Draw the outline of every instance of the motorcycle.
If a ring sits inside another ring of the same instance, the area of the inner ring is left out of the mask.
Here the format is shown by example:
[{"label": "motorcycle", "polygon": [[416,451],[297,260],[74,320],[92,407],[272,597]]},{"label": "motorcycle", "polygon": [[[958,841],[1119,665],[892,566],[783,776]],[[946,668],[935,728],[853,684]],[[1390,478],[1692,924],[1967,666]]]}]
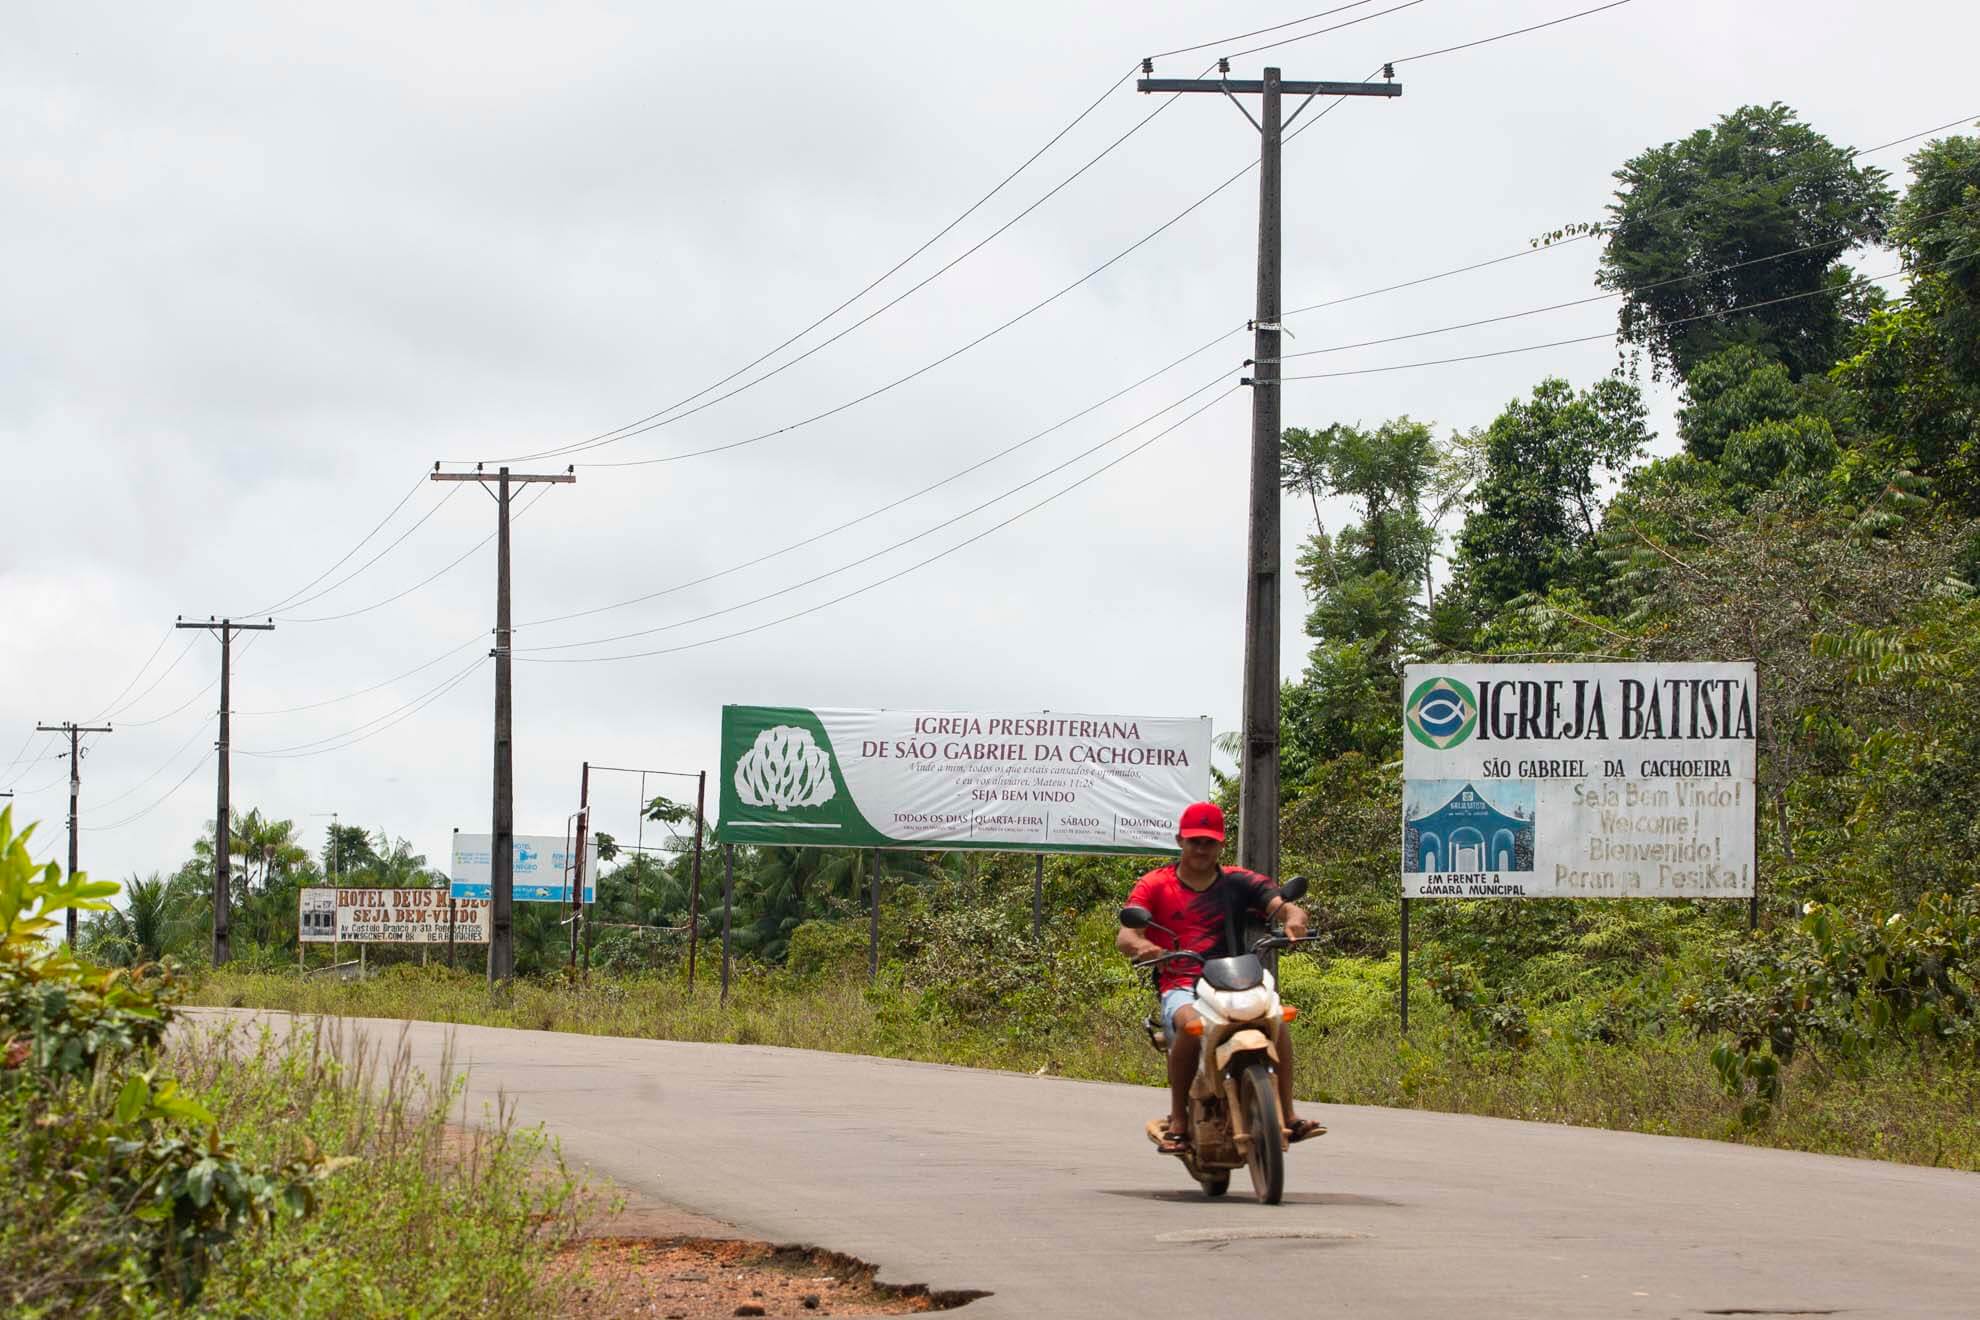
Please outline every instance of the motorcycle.
[{"label": "motorcycle", "polygon": [[[1281,1003],[1273,974],[1265,965],[1265,953],[1314,941],[1269,934],[1253,943],[1251,953],[1211,959],[1189,950],[1176,950],[1133,963],[1134,968],[1149,970],[1160,1000],[1160,970],[1172,962],[1192,962],[1201,970],[1193,988],[1198,1021],[1189,1028],[1202,1039],[1198,1063],[1189,1091],[1187,1145],[1178,1157],[1208,1197],[1225,1195],[1233,1169],[1247,1167],[1257,1201],[1277,1205],[1283,1197],[1286,1136],[1276,1084],[1276,1025],[1293,1020],[1296,1010]],[[1120,911],[1119,923],[1132,929],[1155,929],[1176,938],[1143,907],[1129,906]],[[1143,1022],[1152,1046],[1166,1058],[1170,1043],[1157,1011]],[[1308,885],[1303,877],[1292,877],[1280,890],[1289,903],[1304,895]]]}]

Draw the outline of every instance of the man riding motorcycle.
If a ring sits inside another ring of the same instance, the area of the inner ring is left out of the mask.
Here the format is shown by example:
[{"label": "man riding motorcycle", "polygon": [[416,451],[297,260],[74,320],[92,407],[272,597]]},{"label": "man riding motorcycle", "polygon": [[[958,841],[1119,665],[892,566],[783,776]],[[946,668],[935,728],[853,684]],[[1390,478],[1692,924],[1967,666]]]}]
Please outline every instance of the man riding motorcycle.
[{"label": "man riding motorcycle", "polygon": [[[1130,893],[1128,905],[1147,909],[1155,923],[1174,933],[1175,943],[1166,946],[1125,925],[1117,932],[1117,948],[1132,960],[1151,959],[1177,948],[1215,957],[1241,954],[1245,915],[1283,921],[1287,936],[1305,937],[1309,921],[1303,908],[1284,900],[1275,881],[1256,872],[1218,864],[1225,837],[1223,813],[1214,803],[1197,802],[1184,809],[1178,827],[1179,860],[1142,875]],[[1158,1151],[1178,1155],[1188,1149],[1188,1095],[1199,1061],[1201,1037],[1188,1029],[1198,1017],[1193,987],[1198,971],[1186,960],[1175,960],[1160,968],[1159,979],[1162,1022],[1169,1040],[1168,1065],[1172,1107],[1159,1132]],[[1276,1026],[1276,1046],[1281,1063],[1275,1078],[1289,1143],[1324,1134],[1321,1124],[1295,1116],[1292,1088],[1293,1058],[1290,1034],[1282,1020]]]}]

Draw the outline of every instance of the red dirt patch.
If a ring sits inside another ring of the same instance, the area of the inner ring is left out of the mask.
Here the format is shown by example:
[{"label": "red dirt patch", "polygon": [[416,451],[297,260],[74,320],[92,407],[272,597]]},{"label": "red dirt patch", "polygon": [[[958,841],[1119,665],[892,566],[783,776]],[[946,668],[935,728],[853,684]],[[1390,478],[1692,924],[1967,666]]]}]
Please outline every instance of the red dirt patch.
[{"label": "red dirt patch", "polygon": [[876,1285],[873,1266],[834,1253],[802,1247],[778,1247],[764,1242],[702,1238],[600,1237],[574,1243],[560,1252],[553,1270],[571,1281],[564,1316],[664,1317],[668,1320],[711,1320],[749,1314],[772,1317],[912,1315],[961,1305],[980,1294],[931,1295],[925,1287]]}]

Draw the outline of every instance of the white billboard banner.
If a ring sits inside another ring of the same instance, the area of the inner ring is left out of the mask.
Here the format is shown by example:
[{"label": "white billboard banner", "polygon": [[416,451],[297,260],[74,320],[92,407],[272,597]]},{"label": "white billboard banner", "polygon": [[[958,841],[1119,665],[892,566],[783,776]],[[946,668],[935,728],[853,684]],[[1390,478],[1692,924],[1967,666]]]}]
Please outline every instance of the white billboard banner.
[{"label": "white billboard banner", "polygon": [[718,842],[838,847],[918,847],[1102,853],[1173,853],[1176,821],[1185,805],[1209,797],[1211,728],[1208,718],[1125,717],[1042,713],[1008,714],[742,706],[723,707]]},{"label": "white billboard banner", "polygon": [[477,899],[451,899],[446,891],[435,889],[392,889],[306,888],[300,891],[300,938],[306,942],[445,944],[451,939],[456,944],[485,944],[489,941],[490,915],[488,902]]},{"label": "white billboard banner", "polygon": [[[570,865],[577,849],[562,836],[513,835],[512,840],[512,899],[517,902],[568,902],[571,882]],[[453,840],[450,868],[451,891],[456,898],[489,899],[491,882],[492,834],[455,834]],[[583,902],[595,901],[597,856],[595,841],[590,849],[584,884]]]},{"label": "white billboard banner", "polygon": [[1404,686],[1403,894],[1409,897],[1745,898],[1754,893],[1757,688],[1752,662],[1685,664],[1604,663],[1411,665]]}]

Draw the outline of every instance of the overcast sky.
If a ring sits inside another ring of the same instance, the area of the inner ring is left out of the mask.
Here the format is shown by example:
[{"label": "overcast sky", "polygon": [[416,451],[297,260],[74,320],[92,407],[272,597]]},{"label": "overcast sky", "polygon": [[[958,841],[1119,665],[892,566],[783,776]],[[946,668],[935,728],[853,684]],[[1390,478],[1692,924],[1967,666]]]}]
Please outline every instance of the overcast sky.
[{"label": "overcast sky", "polygon": [[[485,657],[494,606],[493,503],[474,486],[422,483],[433,462],[527,455],[603,434],[696,395],[843,301],[946,225],[1150,52],[1217,42],[1158,62],[1159,75],[1196,76],[1214,56],[1391,8],[1384,0],[1248,41],[1219,39],[1306,13],[1298,4],[703,5],[12,4],[0,28],[1,447],[11,496],[0,551],[0,765],[44,857],[62,855],[67,768],[35,721],[114,722],[84,758],[83,868],[115,879],[175,867],[213,817],[217,643],[173,618],[273,610],[278,629],[236,646],[233,803],[294,819],[315,851],[330,816],[406,838],[443,866],[450,829],[488,830],[492,671]],[[1248,399],[1241,390],[1055,501],[925,567],[791,622],[772,622],[895,574],[1090,474],[1235,383],[1250,338],[1239,335],[1001,460],[797,551],[644,603],[517,631],[516,829],[561,833],[584,761],[693,771],[712,764],[724,702],[1198,715],[1233,728],[1239,703]],[[1249,175],[1048,308],[894,390],[771,438],[688,460],[608,467],[744,441],[835,408],[946,355],[1109,260],[1255,158],[1255,134],[1226,100],[1185,96],[1030,215],[903,303],[773,379],[667,426],[519,470],[578,468],[575,485],[534,488],[514,534],[517,623],[602,607],[728,570],[896,500],[1090,407],[1251,315],[1257,191]],[[1838,143],[1864,148],[1980,111],[1971,73],[1980,9],[1952,4],[1639,0],[1568,24],[1398,67],[1403,97],[1310,107],[1285,155],[1285,306],[1323,302],[1522,250],[1532,235],[1600,215],[1618,164],[1743,104],[1783,100]],[[1613,345],[1602,343],[1286,386],[1287,425],[1425,418],[1444,430],[1480,425],[1548,373],[1585,387],[1615,364]],[[1592,293],[1595,245],[1584,243],[1292,318],[1289,350],[1320,349],[1527,309]],[[1233,75],[1359,80],[1390,60],[1570,14],[1593,0],[1429,1],[1233,63]],[[841,316],[728,388],[783,362],[962,254],[1162,105],[1125,85],[970,219]],[[1307,358],[1305,370],[1356,370],[1534,344],[1612,329],[1613,305]],[[631,835],[637,782],[598,775],[601,829]],[[1287,573],[1285,670],[1302,665],[1304,601]],[[886,549],[1071,460],[1061,471],[899,549]],[[1074,457],[1214,381],[1214,389],[1083,459]],[[664,655],[578,665],[539,662],[707,643]],[[1287,555],[1312,526],[1304,501],[1287,503]],[[608,646],[526,650],[662,627]],[[1867,158],[1899,176],[1911,144]],[[380,534],[324,575],[410,493]]]}]

